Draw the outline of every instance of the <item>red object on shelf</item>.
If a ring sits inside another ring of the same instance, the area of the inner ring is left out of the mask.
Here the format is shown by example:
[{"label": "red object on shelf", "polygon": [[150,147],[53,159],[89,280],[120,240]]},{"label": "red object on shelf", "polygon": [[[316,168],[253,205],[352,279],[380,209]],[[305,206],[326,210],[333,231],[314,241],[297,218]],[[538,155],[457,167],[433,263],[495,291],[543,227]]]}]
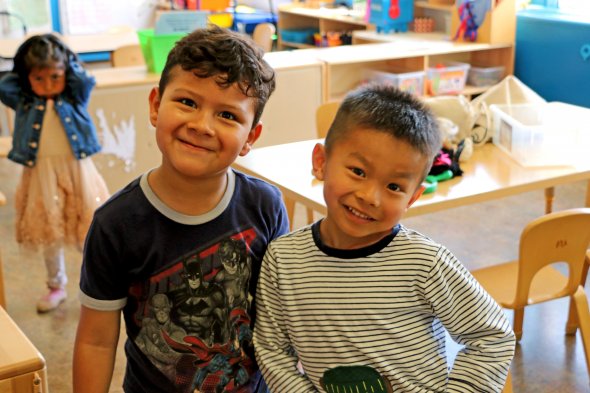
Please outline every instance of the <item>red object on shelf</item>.
[{"label": "red object on shelf", "polygon": [[389,11],[389,15],[391,19],[395,19],[399,18],[400,14],[399,0],[391,0]]}]

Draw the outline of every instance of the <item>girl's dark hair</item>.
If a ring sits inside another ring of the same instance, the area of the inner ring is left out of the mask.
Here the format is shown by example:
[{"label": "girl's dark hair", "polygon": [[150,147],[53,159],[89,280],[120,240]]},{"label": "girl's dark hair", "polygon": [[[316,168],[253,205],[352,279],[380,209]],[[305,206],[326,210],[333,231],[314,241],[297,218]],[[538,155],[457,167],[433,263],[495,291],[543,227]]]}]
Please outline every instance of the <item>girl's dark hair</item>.
[{"label": "girl's dark hair", "polygon": [[28,75],[34,67],[50,67],[54,66],[58,63],[63,63],[67,71],[70,58],[78,59],[76,54],[72,51],[56,36],[52,34],[43,34],[30,37],[21,44],[16,53],[13,60],[14,64],[12,71],[18,75],[20,84],[24,91],[31,92],[31,87],[28,79]]},{"label": "girl's dark hair", "polygon": [[260,119],[264,107],[275,87],[275,72],[263,58],[264,52],[246,35],[213,25],[207,28],[195,30],[177,42],[169,54],[159,82],[159,94],[162,95],[170,79],[171,70],[177,65],[181,66],[183,70],[192,72],[200,78],[215,77],[219,86],[227,88],[236,83],[245,95],[256,99],[254,121],[252,126],[256,125]]}]

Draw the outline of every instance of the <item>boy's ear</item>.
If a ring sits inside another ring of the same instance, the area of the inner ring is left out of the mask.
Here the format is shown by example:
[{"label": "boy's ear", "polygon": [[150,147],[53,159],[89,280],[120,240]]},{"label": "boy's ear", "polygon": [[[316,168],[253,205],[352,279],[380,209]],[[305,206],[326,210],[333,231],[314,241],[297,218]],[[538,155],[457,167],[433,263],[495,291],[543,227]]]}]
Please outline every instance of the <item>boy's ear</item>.
[{"label": "boy's ear", "polygon": [[153,87],[149,95],[149,113],[150,122],[155,128],[157,121],[159,108],[161,100],[160,101],[159,87]]},{"label": "boy's ear", "polygon": [[426,188],[426,187],[423,182],[420,185],[414,193],[407,205],[405,210],[407,211],[416,200],[422,195]]},{"label": "boy's ear", "polygon": [[323,181],[324,179],[324,170],[327,159],[324,145],[318,142],[314,147],[312,154],[312,173],[318,180]]},{"label": "boy's ear", "polygon": [[251,149],[253,145],[260,136],[262,131],[262,123],[258,122],[255,127],[253,127],[250,131],[248,135],[248,137],[242,149],[239,154],[241,156],[245,156]]}]

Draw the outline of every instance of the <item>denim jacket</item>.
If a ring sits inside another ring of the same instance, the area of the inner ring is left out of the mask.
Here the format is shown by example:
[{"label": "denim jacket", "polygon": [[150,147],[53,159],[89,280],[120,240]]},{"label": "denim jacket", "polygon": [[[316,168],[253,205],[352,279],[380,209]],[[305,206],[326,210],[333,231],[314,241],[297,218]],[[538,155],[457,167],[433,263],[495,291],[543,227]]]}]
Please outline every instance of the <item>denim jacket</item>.
[{"label": "denim jacket", "polygon": [[[62,93],[54,98],[55,104],[54,106],[64,128],[74,155],[77,159],[82,159],[98,152],[101,148],[95,126],[87,109],[91,91],[95,84],[95,80],[79,63],[72,59],[66,74],[66,87]],[[12,148],[8,155],[9,159],[32,168],[36,162],[40,137],[42,130],[42,123],[46,107],[46,99],[22,88],[16,73],[9,72],[0,79],[0,100],[7,106],[15,110],[15,122]]]}]

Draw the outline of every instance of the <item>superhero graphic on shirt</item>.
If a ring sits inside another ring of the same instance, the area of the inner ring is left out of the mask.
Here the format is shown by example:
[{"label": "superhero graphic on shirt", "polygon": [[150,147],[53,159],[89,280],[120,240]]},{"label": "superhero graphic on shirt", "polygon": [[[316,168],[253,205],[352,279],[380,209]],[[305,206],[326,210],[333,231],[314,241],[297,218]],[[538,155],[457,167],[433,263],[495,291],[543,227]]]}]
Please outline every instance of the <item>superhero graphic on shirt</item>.
[{"label": "superhero graphic on shirt", "polygon": [[250,377],[255,372],[251,352],[252,330],[250,325],[249,306],[249,283],[251,272],[251,260],[248,250],[248,242],[254,238],[253,231],[246,231],[235,236],[225,238],[205,249],[198,249],[179,259],[151,278],[148,285],[134,287],[131,292],[137,300],[136,320],[140,330],[134,341],[141,350],[158,369],[179,387],[179,391],[191,392],[246,392]]}]

